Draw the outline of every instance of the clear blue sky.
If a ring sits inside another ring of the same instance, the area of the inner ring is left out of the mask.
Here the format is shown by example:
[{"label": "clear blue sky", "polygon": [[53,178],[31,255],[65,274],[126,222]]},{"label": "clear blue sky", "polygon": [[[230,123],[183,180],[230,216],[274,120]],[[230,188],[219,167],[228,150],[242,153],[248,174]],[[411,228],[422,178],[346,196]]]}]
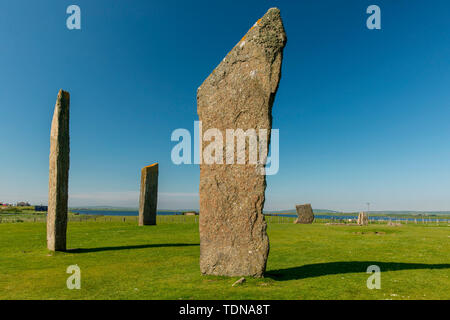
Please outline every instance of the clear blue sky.
[{"label": "clear blue sky", "polygon": [[[70,206],[91,205],[137,206],[140,168],[156,161],[160,163],[160,208],[198,208],[199,166],[173,165],[169,154],[175,143],[170,141],[171,132],[178,128],[193,129],[193,121],[198,119],[196,111],[196,90],[227,53],[270,7],[280,7],[288,37],[280,86],[273,109],[273,127],[280,129],[280,169],[277,175],[268,177],[266,209],[290,209],[297,203],[311,202],[313,207],[341,210],[362,210],[369,201],[373,210],[398,209],[433,210],[450,210],[450,3],[446,1],[369,1],[361,0],[331,1],[325,0],[291,1],[174,1],[76,0],[30,1],[0,1],[0,201],[46,203],[48,188],[49,131],[57,91],[62,88],[71,92],[71,141]],[[71,4],[80,5],[82,13],[82,30],[67,30],[66,25],[66,8]],[[366,29],[366,7],[375,3],[381,7],[382,30]]]}]

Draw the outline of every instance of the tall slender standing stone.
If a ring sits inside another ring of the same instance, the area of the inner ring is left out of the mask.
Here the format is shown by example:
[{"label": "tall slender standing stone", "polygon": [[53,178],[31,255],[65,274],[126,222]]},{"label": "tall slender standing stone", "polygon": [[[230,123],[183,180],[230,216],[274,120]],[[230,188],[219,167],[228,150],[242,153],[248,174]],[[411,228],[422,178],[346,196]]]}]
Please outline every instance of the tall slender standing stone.
[{"label": "tall slender standing stone", "polygon": [[49,189],[48,204],[47,227],[47,246],[50,251],[66,251],[66,238],[68,214],[68,189],[70,144],[69,125],[70,96],[68,92],[60,90],[58,94],[53,117],[51,129],[49,167]]},{"label": "tall slender standing stone", "polygon": [[141,187],[140,191],[139,214],[139,226],[150,225],[156,225],[157,204],[158,188],[158,163],[154,164],[143,168],[141,172]]},{"label": "tall slender standing stone", "polygon": [[366,212],[360,212],[358,216],[357,224],[360,225],[368,225],[369,222],[368,215]]},{"label": "tall slender standing stone", "polygon": [[296,224],[312,224],[315,218],[311,204],[305,204],[301,205],[297,205],[296,208],[297,213],[298,217],[294,222]]},{"label": "tall slender standing stone", "polygon": [[[204,162],[200,166],[200,212],[199,216],[200,246],[200,269],[203,274],[233,276],[246,276],[263,277],[269,250],[269,244],[263,212],[265,198],[266,178],[262,171],[264,164],[249,161],[249,147],[245,148],[246,157],[243,164],[230,164],[226,162],[215,161],[212,165]],[[227,129],[257,130],[262,129],[270,133],[272,125],[272,107],[280,80],[283,49],[287,40],[279,10],[273,7],[256,23],[202,84],[197,93],[198,113],[204,133],[209,129],[218,129],[225,139]],[[269,140],[258,139],[261,148],[259,156],[260,160],[267,156]],[[223,144],[214,157],[221,154],[229,156]],[[236,162],[237,147],[230,152]]]}]

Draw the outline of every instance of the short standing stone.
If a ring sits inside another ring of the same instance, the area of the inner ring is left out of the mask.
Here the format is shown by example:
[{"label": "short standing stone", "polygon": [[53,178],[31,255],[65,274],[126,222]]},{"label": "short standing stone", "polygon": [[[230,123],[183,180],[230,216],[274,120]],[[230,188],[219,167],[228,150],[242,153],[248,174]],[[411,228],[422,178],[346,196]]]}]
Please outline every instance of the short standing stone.
[{"label": "short standing stone", "polygon": [[66,251],[66,238],[68,214],[68,190],[70,142],[69,131],[69,120],[70,96],[68,92],[60,90],[57,97],[51,128],[49,167],[49,189],[48,204],[47,227],[47,246],[50,251]]},{"label": "short standing stone", "polygon": [[368,215],[366,212],[360,212],[358,216],[357,224],[360,225],[368,225],[369,222]]},{"label": "short standing stone", "polygon": [[158,164],[157,163],[143,168],[141,172],[141,187],[140,191],[139,214],[139,226],[148,225],[156,225],[157,206],[158,186]]},{"label": "short standing stone", "polygon": [[[227,161],[216,161],[212,164],[205,161],[200,166],[200,213],[199,217],[200,245],[200,268],[202,273],[210,275],[263,277],[269,250],[269,244],[263,212],[265,198],[266,178],[264,174],[264,161],[254,162],[249,160],[249,139],[245,139],[245,159],[238,165],[236,148],[227,154],[225,145],[217,147],[215,155],[217,160],[219,154],[227,155]],[[212,129],[221,133],[225,139],[227,130],[254,130],[259,133],[260,128],[270,134],[272,122],[272,107],[280,79],[283,50],[286,43],[286,37],[279,10],[273,7],[256,23],[207,78],[198,90],[197,98],[199,118],[202,122],[203,132]],[[268,140],[260,139],[259,144],[262,148],[259,154],[259,161],[267,156]],[[234,159],[234,165],[228,161],[228,154]]]},{"label": "short standing stone", "polygon": [[297,213],[298,217],[294,222],[296,224],[311,224],[314,220],[314,214],[312,209],[311,204],[305,204],[301,205],[297,205],[296,208]]}]

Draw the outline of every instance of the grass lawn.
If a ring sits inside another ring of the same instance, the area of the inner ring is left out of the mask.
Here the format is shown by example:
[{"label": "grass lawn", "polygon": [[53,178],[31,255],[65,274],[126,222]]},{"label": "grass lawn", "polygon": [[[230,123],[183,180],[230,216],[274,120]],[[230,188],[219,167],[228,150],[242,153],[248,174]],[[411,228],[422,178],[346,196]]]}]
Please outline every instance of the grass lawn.
[{"label": "grass lawn", "polygon": [[[248,279],[243,285],[232,287],[237,278],[202,276],[199,270],[199,240],[198,227],[192,216],[180,224],[182,217],[160,219],[158,226],[138,227],[134,219],[129,219],[125,222],[116,217],[112,221],[94,220],[79,222],[70,222],[68,232],[68,253],[50,253],[46,248],[46,228],[44,222],[0,223],[0,299],[450,299],[450,227],[446,225],[404,225],[400,227],[391,227],[384,225],[372,225],[365,227],[329,225],[319,223],[304,225],[269,223],[268,230],[271,248],[265,279]],[[70,290],[66,288],[67,266],[75,264],[81,268],[81,290]],[[369,276],[366,272],[368,265],[378,265],[381,269],[381,290],[369,290],[365,284]]]}]

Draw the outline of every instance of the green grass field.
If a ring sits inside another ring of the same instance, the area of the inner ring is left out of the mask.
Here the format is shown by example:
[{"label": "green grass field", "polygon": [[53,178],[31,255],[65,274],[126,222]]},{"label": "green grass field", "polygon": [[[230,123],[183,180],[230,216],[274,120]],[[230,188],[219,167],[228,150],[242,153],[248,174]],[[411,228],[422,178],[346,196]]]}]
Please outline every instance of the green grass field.
[{"label": "green grass field", "polygon": [[[100,219],[80,222],[70,221],[68,232],[68,253],[50,253],[46,248],[45,222],[0,223],[0,299],[450,299],[450,227],[446,225],[404,225],[400,227],[391,227],[384,225],[372,225],[365,227],[328,225],[321,223],[302,225],[269,223],[268,230],[271,247],[265,279],[248,279],[243,285],[232,287],[237,278],[202,276],[199,270],[199,243],[198,226],[192,217],[165,218],[157,226],[139,227],[131,217],[125,223],[120,217],[107,222]],[[81,268],[81,290],[70,290],[66,288],[67,267],[75,264]],[[381,269],[381,290],[369,290],[365,284],[369,276],[366,272],[368,265],[378,265]],[[173,219],[184,219],[184,223],[176,223]]]}]

